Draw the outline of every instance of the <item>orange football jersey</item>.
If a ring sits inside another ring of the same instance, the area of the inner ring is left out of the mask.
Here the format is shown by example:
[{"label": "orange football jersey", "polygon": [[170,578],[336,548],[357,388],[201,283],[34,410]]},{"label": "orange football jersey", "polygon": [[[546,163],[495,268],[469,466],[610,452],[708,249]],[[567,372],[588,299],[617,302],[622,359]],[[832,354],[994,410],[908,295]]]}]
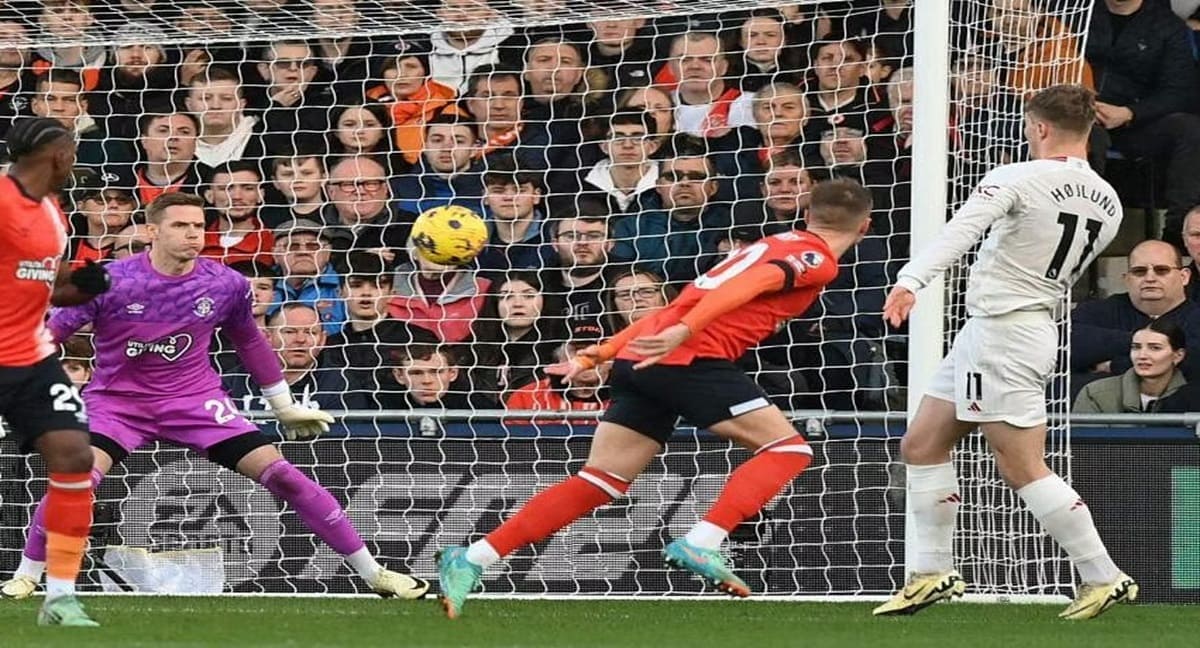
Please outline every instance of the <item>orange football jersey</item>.
[{"label": "orange football jersey", "polygon": [[0,177],[0,296],[0,341],[0,366],[15,367],[31,366],[56,352],[51,336],[44,323],[59,266],[67,245],[67,236],[62,213],[56,201],[49,197],[39,200],[32,198],[9,176]]}]

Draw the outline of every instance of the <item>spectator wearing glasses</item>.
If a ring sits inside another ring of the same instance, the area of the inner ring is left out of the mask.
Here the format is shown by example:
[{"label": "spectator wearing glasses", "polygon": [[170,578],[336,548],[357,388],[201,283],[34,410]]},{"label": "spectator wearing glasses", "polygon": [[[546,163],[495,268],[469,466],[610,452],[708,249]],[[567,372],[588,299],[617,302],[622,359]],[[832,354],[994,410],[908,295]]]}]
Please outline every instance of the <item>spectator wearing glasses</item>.
[{"label": "spectator wearing glasses", "polygon": [[576,173],[570,172],[555,174],[553,193],[555,197],[553,211],[572,208],[581,195],[606,202],[613,217],[636,215],[648,209],[657,209],[660,204],[655,188],[657,184],[660,163],[652,158],[661,143],[657,136],[656,123],[647,111],[625,110],[604,118],[606,125],[603,138],[598,145],[604,157],[593,165]]},{"label": "spectator wearing glasses", "polygon": [[1122,374],[1131,367],[1129,352],[1133,332],[1147,325],[1151,320],[1164,319],[1175,321],[1184,330],[1188,340],[1188,353],[1181,366],[1186,377],[1199,377],[1197,359],[1200,348],[1200,306],[1187,299],[1186,286],[1192,280],[1191,271],[1183,267],[1181,254],[1169,243],[1150,240],[1137,245],[1129,254],[1129,267],[1125,275],[1127,293],[1082,303],[1072,313],[1071,350],[1071,369],[1078,376],[1074,383],[1082,384],[1096,378]]},{"label": "spectator wearing glasses", "polygon": [[663,277],[651,271],[635,267],[618,272],[613,275],[606,301],[609,325],[607,330],[618,332],[635,323],[644,317],[664,308],[677,294],[675,288],[666,284]]},{"label": "spectator wearing glasses", "polygon": [[307,138],[323,136],[328,129],[328,112],[334,101],[333,89],[327,84],[314,84],[318,69],[311,47],[305,41],[277,41],[262,48],[256,70],[263,80],[264,96],[257,100],[263,110],[264,138],[268,152],[277,154],[296,149],[299,142]]},{"label": "spectator wearing glasses", "polygon": [[245,261],[252,261],[270,266],[275,264],[273,255],[274,239],[272,232],[264,226],[257,214],[263,201],[259,164],[251,161],[237,161],[222,164],[213,171],[212,178],[203,195],[215,217],[206,229],[204,244],[201,255],[229,264]]},{"label": "spectator wearing glasses", "polygon": [[555,220],[553,246],[557,262],[556,266],[546,269],[544,290],[546,294],[562,296],[562,310],[559,314],[566,319],[568,328],[581,323],[597,325],[605,329],[607,335],[615,332],[607,328],[604,299],[607,284],[605,274],[613,244],[610,234],[608,217],[604,207],[592,201],[581,201],[577,211]]},{"label": "spectator wearing glasses", "polygon": [[274,257],[281,271],[276,286],[275,304],[295,303],[310,306],[318,313],[320,321],[329,335],[337,334],[346,320],[345,304],[341,296],[341,280],[331,261],[332,243],[337,239],[333,230],[315,221],[304,219],[297,219],[281,226],[274,231]]},{"label": "spectator wearing glasses", "polygon": [[402,259],[416,215],[397,209],[392,201],[384,167],[373,157],[355,156],[343,159],[331,168],[325,188],[331,203],[322,213],[325,225],[339,230],[353,249],[370,251],[380,256],[391,266],[399,255]]},{"label": "spectator wearing glasses", "polygon": [[614,229],[613,257],[620,261],[644,265],[665,277],[668,282],[690,282],[703,271],[706,256],[716,253],[721,237],[732,223],[726,206],[713,202],[718,186],[714,166],[708,157],[699,152],[704,148],[685,150],[681,146],[675,158],[662,163],[656,187],[663,209],[646,212],[617,222]]},{"label": "spectator wearing glasses", "polygon": [[113,174],[104,173],[98,174],[90,170],[81,170],[76,173],[74,187],[70,195],[76,210],[72,216],[69,256],[72,267],[80,267],[88,261],[99,261],[111,257],[115,246],[122,241],[118,233],[130,224],[137,205],[130,188],[109,185],[106,178],[114,178]]}]

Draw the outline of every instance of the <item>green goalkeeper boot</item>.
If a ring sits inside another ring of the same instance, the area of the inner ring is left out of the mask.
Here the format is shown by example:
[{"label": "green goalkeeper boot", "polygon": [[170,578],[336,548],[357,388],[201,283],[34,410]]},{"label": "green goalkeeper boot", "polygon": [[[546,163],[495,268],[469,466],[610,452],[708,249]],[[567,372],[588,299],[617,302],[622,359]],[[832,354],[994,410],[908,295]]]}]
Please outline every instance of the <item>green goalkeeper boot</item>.
[{"label": "green goalkeeper boot", "polygon": [[744,598],[750,596],[751,591],[744,581],[734,574],[724,556],[717,550],[700,548],[693,545],[682,538],[671,542],[663,551],[664,560],[668,565],[693,572],[716,586],[719,590],[732,596]]},{"label": "green goalkeeper boot", "polygon": [[460,616],[468,596],[479,587],[483,569],[466,559],[466,547],[451,547],[438,551],[437,556],[439,572],[440,600],[448,618],[454,619]]},{"label": "green goalkeeper boot", "polygon": [[89,617],[78,598],[73,595],[64,595],[46,599],[39,612],[37,622],[39,626],[97,627],[101,625]]}]

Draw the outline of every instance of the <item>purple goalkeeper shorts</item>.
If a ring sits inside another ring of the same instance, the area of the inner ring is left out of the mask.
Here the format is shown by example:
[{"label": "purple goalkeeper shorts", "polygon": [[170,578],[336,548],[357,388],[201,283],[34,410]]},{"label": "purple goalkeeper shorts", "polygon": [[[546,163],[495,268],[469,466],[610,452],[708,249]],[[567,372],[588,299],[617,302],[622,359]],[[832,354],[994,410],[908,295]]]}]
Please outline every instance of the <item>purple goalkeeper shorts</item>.
[{"label": "purple goalkeeper shorts", "polygon": [[128,452],[154,441],[161,441],[203,452],[215,445],[231,438],[258,431],[257,427],[243,417],[223,391],[215,390],[206,393],[165,399],[141,399],[123,398],[106,395],[84,395],[92,433],[110,439]]}]

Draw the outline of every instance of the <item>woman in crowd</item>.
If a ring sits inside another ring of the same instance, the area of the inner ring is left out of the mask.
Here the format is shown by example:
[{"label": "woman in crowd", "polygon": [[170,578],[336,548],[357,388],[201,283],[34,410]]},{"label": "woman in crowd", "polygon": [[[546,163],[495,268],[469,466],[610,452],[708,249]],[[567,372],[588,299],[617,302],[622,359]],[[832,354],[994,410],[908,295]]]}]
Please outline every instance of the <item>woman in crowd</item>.
[{"label": "woman in crowd", "polygon": [[645,269],[633,268],[614,275],[610,291],[606,297],[605,310],[608,314],[611,330],[615,332],[623,329],[644,317],[664,308],[678,293],[674,288],[666,285],[663,277],[656,273]]},{"label": "woman in crowd", "polygon": [[514,390],[536,381],[540,370],[554,361],[554,352],[564,339],[560,318],[550,314],[562,312],[554,296],[546,294],[541,277],[536,271],[515,271],[507,274],[504,279],[495,281],[484,300],[479,316],[474,323],[465,365],[471,367],[469,375],[475,407],[495,407],[504,402]]},{"label": "woman in crowd", "polygon": [[1185,355],[1186,341],[1184,330],[1172,320],[1156,319],[1134,333],[1130,348],[1130,355],[1133,366],[1122,375],[1100,379],[1086,385],[1077,397],[1073,409],[1074,413],[1135,413],[1159,411],[1163,400],[1180,390],[1187,383],[1178,367]]}]

